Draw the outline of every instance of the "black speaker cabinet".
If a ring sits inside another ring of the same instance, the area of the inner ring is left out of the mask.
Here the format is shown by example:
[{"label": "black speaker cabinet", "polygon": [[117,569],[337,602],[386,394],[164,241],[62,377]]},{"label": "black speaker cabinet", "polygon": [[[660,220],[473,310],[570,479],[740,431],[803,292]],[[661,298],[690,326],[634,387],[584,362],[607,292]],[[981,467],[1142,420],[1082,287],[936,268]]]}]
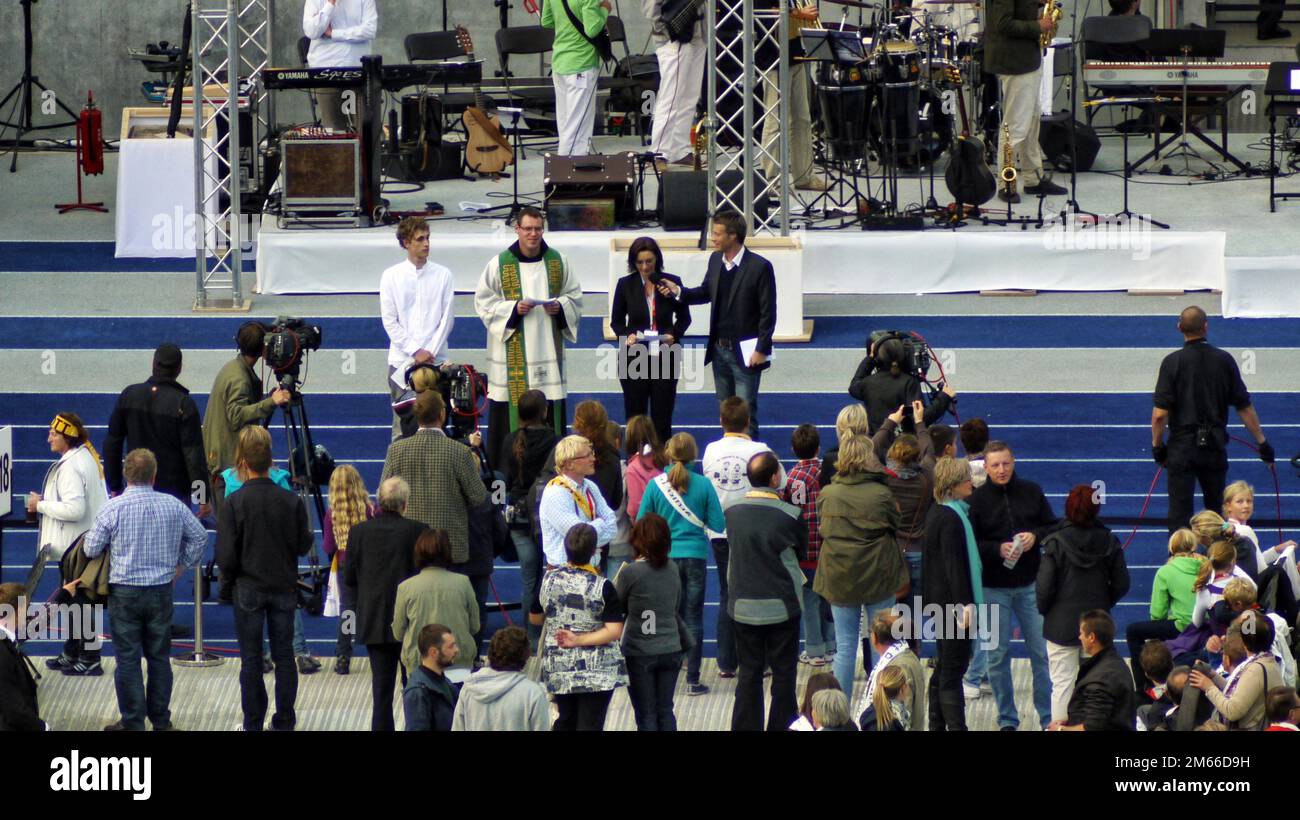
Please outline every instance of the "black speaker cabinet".
[{"label": "black speaker cabinet", "polygon": [[[1071,120],[1044,119],[1041,123],[1039,140],[1045,162],[1062,171],[1069,171],[1071,163],[1070,134]],[[1078,162],[1077,171],[1087,171],[1092,168],[1101,147],[1100,141],[1094,129],[1081,121],[1073,120],[1072,125],[1074,130],[1075,146],[1074,152]]]},{"label": "black speaker cabinet", "polygon": [[[662,228],[666,231],[699,231],[708,217],[708,177],[705,171],[667,171],[661,177],[658,209],[661,215]],[[725,171],[719,180],[723,186],[730,188],[741,183],[740,170]],[[756,197],[754,208],[756,216],[766,218],[768,211],[768,200],[764,197]],[[762,177],[756,176],[753,185],[756,191],[762,186]]]}]

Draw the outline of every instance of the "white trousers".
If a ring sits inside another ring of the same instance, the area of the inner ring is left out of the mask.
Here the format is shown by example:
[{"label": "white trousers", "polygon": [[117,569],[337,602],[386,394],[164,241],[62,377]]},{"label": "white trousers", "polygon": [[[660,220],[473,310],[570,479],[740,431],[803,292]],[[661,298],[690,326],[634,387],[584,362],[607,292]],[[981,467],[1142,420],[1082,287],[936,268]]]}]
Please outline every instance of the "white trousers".
[{"label": "white trousers", "polygon": [[1051,685],[1051,717],[1053,721],[1066,720],[1068,716],[1068,705],[1073,693],[1080,666],[1080,647],[1061,645],[1046,641]]},{"label": "white trousers", "polygon": [[[1000,87],[1003,123],[1009,126],[1013,156],[1021,184],[1025,186],[1037,186],[1043,177],[1043,159],[1039,142],[1040,120],[1040,93],[1042,68],[1041,64],[1038,70],[1026,74],[1014,75],[997,75]],[[1005,139],[1000,125],[998,147],[995,162],[996,167],[1002,167],[1002,159],[1005,154]]]},{"label": "white trousers", "polygon": [[[813,176],[812,129],[809,96],[807,63],[791,63],[790,80],[790,99],[786,101],[789,107],[790,133],[785,135],[789,140],[790,181],[793,186],[805,185]],[[775,85],[767,85],[764,92],[765,113],[762,122],[763,139],[766,144],[771,134],[780,129],[777,111],[779,92]],[[771,180],[776,174],[778,164],[763,156],[761,165],[766,176]]]},{"label": "white trousers", "polygon": [[559,134],[558,155],[567,156],[585,156],[593,153],[591,141],[594,128],[598,68],[593,68],[570,75],[552,74],[556,98],[557,125]]},{"label": "white trousers", "polygon": [[673,162],[691,154],[689,134],[700,94],[707,53],[703,43],[693,40],[684,44],[670,41],[656,48],[660,75],[660,81],[653,117],[651,150]]}]

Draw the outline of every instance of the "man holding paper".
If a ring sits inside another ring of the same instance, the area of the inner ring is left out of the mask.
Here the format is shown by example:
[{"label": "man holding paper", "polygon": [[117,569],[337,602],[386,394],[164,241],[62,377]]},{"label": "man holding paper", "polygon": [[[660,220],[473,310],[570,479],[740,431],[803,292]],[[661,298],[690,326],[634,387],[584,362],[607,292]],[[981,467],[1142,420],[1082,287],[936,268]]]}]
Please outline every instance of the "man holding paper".
[{"label": "man holding paper", "polygon": [[519,214],[515,228],[518,241],[488,261],[475,293],[475,309],[487,329],[489,423],[487,456],[491,467],[505,472],[506,456],[503,447],[508,434],[519,427],[518,401],[530,388],[542,391],[548,400],[550,421],[559,436],[564,436],[566,421],[566,374],[564,362],[564,340],[576,343],[582,307],[582,287],[567,258],[543,242],[543,216],[536,208],[524,207]]},{"label": "man holding paper", "polygon": [[[388,360],[388,389],[395,403],[407,392],[406,371],[414,364],[441,364],[447,360],[449,337],[454,324],[452,272],[444,266],[429,261],[429,226],[423,218],[411,216],[402,220],[397,227],[397,238],[407,255],[406,260],[385,270],[380,283],[381,318],[390,341]],[[393,418],[393,440],[400,435],[400,423],[395,412]]]},{"label": "man holding paper", "polygon": [[733,211],[722,211],[713,216],[711,236],[715,250],[710,258],[704,282],[697,288],[685,288],[666,280],[657,285],[662,293],[679,298],[684,305],[711,303],[710,328],[704,364],[712,363],[717,398],[720,403],[733,395],[744,398],[750,409],[749,435],[758,440],[758,394],[762,371],[770,366],[777,305],[775,275],[770,261],[743,247],[747,228],[743,217]]}]

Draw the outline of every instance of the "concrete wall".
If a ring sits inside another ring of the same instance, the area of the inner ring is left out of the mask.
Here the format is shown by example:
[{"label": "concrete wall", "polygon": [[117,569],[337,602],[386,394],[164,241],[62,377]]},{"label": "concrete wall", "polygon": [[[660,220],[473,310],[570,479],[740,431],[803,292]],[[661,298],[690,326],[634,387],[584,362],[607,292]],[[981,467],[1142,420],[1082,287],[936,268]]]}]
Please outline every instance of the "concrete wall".
[{"label": "concrete wall", "polygon": [[[185,0],[38,0],[33,7],[35,74],[77,112],[90,88],[105,113],[105,135],[114,140],[120,132],[120,112],[123,107],[147,105],[139,87],[145,80],[158,78],[128,56],[126,49],[164,40],[180,43]],[[377,0],[380,20],[374,51],[388,62],[405,62],[402,40],[408,33],[442,29],[442,3],[438,0]],[[499,25],[499,11],[490,0],[447,0],[449,25],[462,24],[469,30],[489,76],[498,67],[493,36]],[[0,0],[0,86],[5,92],[22,73],[22,14],[19,0]],[[297,65],[296,42],[301,35],[302,0],[274,0],[275,24],[272,65],[284,67]],[[612,0],[625,23],[633,53],[645,50],[649,28],[641,13],[640,0]],[[279,94],[280,120],[305,119],[308,109],[304,93],[286,92]],[[510,25],[529,25],[537,20],[523,10],[519,0],[511,0]],[[516,74],[535,74],[538,64],[531,59],[514,68]],[[34,114],[36,124],[55,122],[59,118],[41,115],[37,99]],[[44,132],[37,136],[71,137],[69,130]],[[5,107],[0,119],[10,120],[10,107]]]}]

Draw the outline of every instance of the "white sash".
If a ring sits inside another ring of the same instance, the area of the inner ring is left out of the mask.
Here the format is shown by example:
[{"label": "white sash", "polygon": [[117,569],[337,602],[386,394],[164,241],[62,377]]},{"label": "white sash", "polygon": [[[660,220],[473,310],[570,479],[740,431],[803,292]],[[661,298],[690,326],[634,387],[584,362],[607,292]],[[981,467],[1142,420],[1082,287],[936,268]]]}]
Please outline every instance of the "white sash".
[{"label": "white sash", "polygon": [[873,702],[874,693],[877,686],[879,676],[883,670],[891,664],[893,660],[910,648],[906,641],[898,641],[890,646],[880,658],[870,674],[867,686],[859,703],[855,714],[860,716]]},{"label": "white sash", "polygon": [[686,504],[671,483],[666,473],[660,473],[654,480],[668,502],[681,517],[694,526],[703,530],[707,529],[704,523]]}]

